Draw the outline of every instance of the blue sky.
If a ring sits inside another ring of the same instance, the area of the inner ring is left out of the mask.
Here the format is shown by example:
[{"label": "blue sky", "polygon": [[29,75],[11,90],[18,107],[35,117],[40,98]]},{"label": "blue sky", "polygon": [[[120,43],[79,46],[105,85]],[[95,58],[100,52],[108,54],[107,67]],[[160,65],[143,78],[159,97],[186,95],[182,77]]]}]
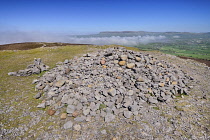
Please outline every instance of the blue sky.
[{"label": "blue sky", "polygon": [[38,31],[51,32],[76,34],[81,33],[94,33],[102,31],[141,31],[165,31],[210,32],[210,0],[67,0],[0,0],[0,30],[9,31],[17,30],[20,31]]}]

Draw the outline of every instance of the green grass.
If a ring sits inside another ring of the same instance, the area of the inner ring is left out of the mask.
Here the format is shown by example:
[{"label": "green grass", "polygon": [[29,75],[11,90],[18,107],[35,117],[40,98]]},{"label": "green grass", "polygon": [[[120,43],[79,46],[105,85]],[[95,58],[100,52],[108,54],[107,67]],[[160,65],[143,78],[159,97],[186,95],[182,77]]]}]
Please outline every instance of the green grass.
[{"label": "green grass", "polygon": [[99,109],[100,110],[101,110],[107,107],[105,104],[100,104]]},{"label": "green grass", "polygon": [[205,50],[200,49],[199,46],[195,47],[196,46],[184,46],[186,47],[182,46],[183,47],[175,46],[165,46],[161,48],[160,51],[165,53],[174,55],[179,56],[190,57],[194,58],[203,59],[210,60],[210,48],[208,48]]},{"label": "green grass", "polygon": [[160,110],[160,108],[158,107],[153,107],[154,110]]},{"label": "green grass", "polygon": [[145,44],[147,45],[142,44],[136,47],[140,49],[140,50],[149,51],[153,51],[155,50],[160,51],[164,53],[179,56],[190,57],[200,59],[210,60],[210,45],[208,44],[195,44],[171,43],[152,43],[148,44]]}]

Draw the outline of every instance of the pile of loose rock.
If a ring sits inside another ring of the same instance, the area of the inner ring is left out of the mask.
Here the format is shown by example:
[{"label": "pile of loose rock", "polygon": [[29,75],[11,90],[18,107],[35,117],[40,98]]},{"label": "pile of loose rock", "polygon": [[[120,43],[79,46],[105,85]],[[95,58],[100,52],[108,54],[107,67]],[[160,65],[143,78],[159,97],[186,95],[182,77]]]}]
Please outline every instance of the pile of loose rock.
[{"label": "pile of loose rock", "polygon": [[40,91],[36,96],[36,98],[42,98],[44,101],[36,107],[44,108],[50,106],[57,110],[66,106],[66,111],[69,116],[75,116],[74,121],[89,121],[91,117],[99,118],[104,117],[105,122],[109,122],[115,119],[120,114],[126,118],[130,118],[134,115],[137,116],[141,108],[143,103],[157,104],[160,102],[168,102],[178,95],[189,93],[189,89],[188,84],[192,77],[188,76],[177,67],[176,66],[157,59],[149,55],[145,55],[138,52],[131,51],[124,48],[117,47],[115,48],[109,48],[105,50],[99,51],[93,54],[86,54],[82,57],[70,60],[66,60],[62,63],[57,64],[57,66],[44,74],[42,77],[34,81],[36,84],[36,89]]},{"label": "pile of loose rock", "polygon": [[9,72],[8,75],[13,76],[29,76],[33,74],[39,74],[43,71],[47,71],[49,68],[50,67],[42,63],[40,58],[36,59],[35,57],[34,62],[34,64],[32,64],[28,65],[26,69],[24,70],[20,70],[17,72]]}]

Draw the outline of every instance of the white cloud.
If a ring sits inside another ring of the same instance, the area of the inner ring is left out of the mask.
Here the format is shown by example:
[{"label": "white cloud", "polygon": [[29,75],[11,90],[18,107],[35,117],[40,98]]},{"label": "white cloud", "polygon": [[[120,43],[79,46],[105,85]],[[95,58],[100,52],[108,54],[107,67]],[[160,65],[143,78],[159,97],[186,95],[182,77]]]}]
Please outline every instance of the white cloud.
[{"label": "white cloud", "polygon": [[104,37],[74,37],[61,34],[52,33],[42,32],[30,32],[12,31],[1,31],[0,34],[0,44],[16,43],[23,42],[63,42],[68,43],[87,44],[106,45],[110,44],[114,44],[131,46],[138,45],[136,44],[142,43],[144,44],[154,42],[161,42],[165,41],[166,37],[164,36],[143,36],[123,37],[118,36]]},{"label": "white cloud", "polygon": [[66,39],[67,41],[67,36],[60,35],[53,33],[41,32],[33,31],[29,32],[15,31],[2,31],[4,32],[0,32],[0,44],[16,43],[25,42],[65,42]]},{"label": "white cloud", "polygon": [[136,45],[140,43],[146,44],[147,43],[156,42],[160,42],[165,40],[167,38],[164,36],[141,36],[125,37],[116,36],[113,36],[109,37],[81,37],[83,38],[73,37],[69,38],[69,41],[72,43],[76,43],[93,44],[101,45],[108,44],[112,44],[125,45],[132,46]]},{"label": "white cloud", "polygon": [[174,36],[172,37],[174,38],[180,38],[180,36],[176,35]]}]

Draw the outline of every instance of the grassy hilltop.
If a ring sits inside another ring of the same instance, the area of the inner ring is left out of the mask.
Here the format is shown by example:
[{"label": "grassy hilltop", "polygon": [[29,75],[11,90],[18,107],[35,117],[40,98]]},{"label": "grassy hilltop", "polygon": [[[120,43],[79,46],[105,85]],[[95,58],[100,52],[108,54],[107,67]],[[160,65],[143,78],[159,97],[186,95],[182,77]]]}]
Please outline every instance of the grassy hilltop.
[{"label": "grassy hilltop", "polygon": [[[44,72],[38,75],[33,75],[26,77],[7,76],[8,72],[12,72],[24,69],[29,65],[33,63],[34,58],[41,58],[44,64],[48,65],[51,69],[55,67],[57,62],[62,62],[66,59],[70,59],[81,56],[81,55],[110,47],[118,46],[116,45],[106,45],[102,46],[90,45],[57,45],[48,44],[50,47],[35,47],[34,49],[24,50],[5,50],[0,50],[0,96],[1,94],[0,103],[0,120],[1,130],[12,131],[6,134],[5,139],[33,139],[42,138],[45,134],[59,135],[63,138],[60,139],[66,139],[65,136],[68,136],[69,139],[74,139],[81,138],[81,135],[89,135],[85,133],[90,131],[90,138],[97,136],[92,131],[96,131],[100,132],[105,129],[107,133],[106,135],[99,135],[101,139],[112,139],[118,132],[121,134],[121,138],[132,135],[127,129],[142,130],[144,125],[147,125],[153,127],[147,119],[148,118],[141,115],[142,119],[138,122],[134,121],[123,121],[123,125],[121,122],[106,124],[102,122],[98,122],[98,125],[94,125],[96,122],[80,123],[85,126],[85,129],[82,133],[76,131],[63,129],[63,125],[70,117],[62,121],[58,115],[51,116],[47,115],[47,111],[51,108],[49,107],[42,109],[35,107],[43,101],[40,99],[34,99],[34,95],[36,95],[35,86],[31,82],[44,74]],[[200,89],[206,89],[205,93],[209,91],[208,87],[209,76],[205,75],[207,70],[203,65],[198,65],[194,61],[188,60],[189,63],[183,63],[182,59],[166,55],[156,51],[146,52],[141,52],[150,54],[159,59],[169,61],[182,66],[185,71],[190,73],[202,82],[195,85],[195,89],[191,94],[193,95],[182,97],[177,97],[172,104],[174,106],[160,105],[151,107],[148,112],[158,112],[160,117],[165,118],[167,125],[171,125],[171,120],[174,119],[181,123],[191,121],[195,121],[199,123],[198,125],[192,123],[192,130],[196,135],[197,137],[203,135],[199,130],[209,127],[207,122],[209,117],[207,113],[209,97],[207,93],[207,97],[200,99],[204,92]],[[181,133],[183,137],[190,137],[188,133],[179,128],[176,129]],[[197,115],[202,115],[201,120],[195,120],[192,116],[197,113]],[[139,52],[139,48],[127,47],[125,48]],[[155,128],[151,128],[151,136],[155,132]],[[167,114],[168,110],[172,110],[173,114]],[[180,117],[180,112],[184,113],[184,116]],[[117,127],[112,127],[115,123]],[[201,101],[205,103],[201,105]],[[59,114],[66,110],[62,110]],[[33,42],[31,46],[34,46]],[[43,45],[48,43],[42,43]],[[207,129],[206,131],[203,133],[207,133]]]},{"label": "grassy hilltop", "polygon": [[[22,124],[27,124],[31,121],[32,117],[24,117],[21,115],[28,111],[33,112],[41,109],[35,108],[42,100],[37,100],[32,97],[37,93],[32,82],[36,78],[44,74],[44,72],[38,75],[34,75],[26,77],[8,76],[6,73],[20,70],[25,69],[28,65],[33,63],[34,58],[41,58],[43,62],[51,68],[55,67],[57,62],[62,62],[66,59],[71,59],[76,56],[80,56],[86,53],[92,52],[98,49],[103,49],[114,46],[110,45],[105,46],[87,45],[69,45],[65,46],[56,44],[47,44],[51,46],[51,47],[38,48],[36,43],[28,43],[20,45],[22,44],[15,45],[15,50],[8,50],[0,51],[0,96],[1,94],[0,103],[0,110],[5,110],[6,107],[9,111],[9,106],[15,106],[15,109],[8,113],[4,113],[0,115],[0,120],[4,125],[5,129],[10,129],[16,127],[21,127]],[[43,114],[42,119],[34,128],[31,128],[27,131],[33,130],[33,131],[42,126],[46,126],[42,129],[45,131],[49,126],[54,124],[48,123],[46,125],[42,124],[50,117]],[[27,45],[31,49],[27,50],[21,49]],[[137,48],[127,48],[129,49],[138,50]],[[10,47],[14,49],[14,46]],[[26,133],[23,137],[28,134]]]}]

